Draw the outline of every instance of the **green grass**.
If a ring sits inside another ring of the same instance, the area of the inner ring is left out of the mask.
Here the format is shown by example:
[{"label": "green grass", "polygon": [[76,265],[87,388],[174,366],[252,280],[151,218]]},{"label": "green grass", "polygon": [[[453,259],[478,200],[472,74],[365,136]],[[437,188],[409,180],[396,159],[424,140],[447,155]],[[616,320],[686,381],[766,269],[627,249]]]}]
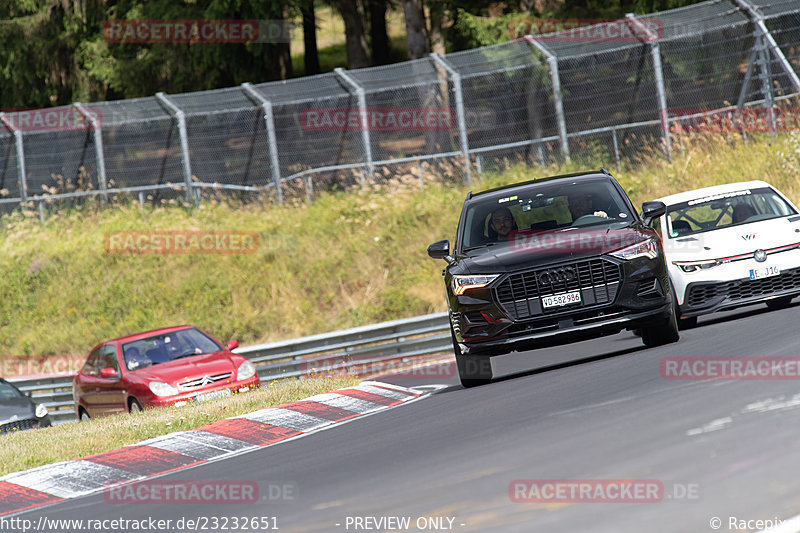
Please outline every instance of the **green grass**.
[{"label": "green grass", "polygon": [[197,403],[176,407],[148,410],[135,414],[116,415],[80,423],[66,424],[36,430],[2,435],[0,449],[0,476],[48,464],[94,455],[169,433],[199,428],[219,420],[302,399],[321,393],[355,385],[360,381],[356,378],[340,377],[275,382],[254,391],[206,403]]},{"label": "green grass", "polygon": [[[197,209],[168,202],[140,210],[137,203],[121,203],[107,210],[92,206],[51,214],[43,227],[34,209],[4,217],[0,223],[0,356],[86,353],[101,340],[158,327],[188,323],[204,328],[224,342],[235,338],[244,345],[278,340],[446,310],[440,271],[445,263],[427,258],[426,245],[441,238],[453,239],[461,205],[468,188],[459,182],[428,175],[424,190],[413,174],[387,174],[385,183],[360,190],[321,193],[312,205],[297,202],[280,207],[268,203],[204,202]],[[771,182],[795,201],[800,200],[800,139],[797,135],[743,142],[722,137],[685,139],[685,156],[676,143],[676,158],[669,164],[656,154],[644,155],[644,165],[622,171],[617,177],[636,203],[668,194],[714,184],[758,178]],[[260,239],[257,252],[244,255],[126,255],[105,253],[104,234],[123,230],[254,230]],[[569,171],[613,165],[601,159],[572,162],[568,167],[530,168],[512,162],[473,185],[472,190]]]}]

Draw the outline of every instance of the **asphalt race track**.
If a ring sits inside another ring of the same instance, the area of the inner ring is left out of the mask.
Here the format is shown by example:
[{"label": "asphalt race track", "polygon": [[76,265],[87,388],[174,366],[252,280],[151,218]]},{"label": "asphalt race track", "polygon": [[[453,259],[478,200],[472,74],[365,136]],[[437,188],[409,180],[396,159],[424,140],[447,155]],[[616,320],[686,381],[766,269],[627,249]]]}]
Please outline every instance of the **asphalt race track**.
[{"label": "asphalt race track", "polygon": [[[161,531],[191,531],[204,529],[173,526],[180,519],[217,518],[217,528],[206,522],[208,531],[225,531],[221,519],[232,529],[232,517],[272,517],[281,531],[425,531],[663,532],[756,531],[769,524],[755,521],[791,518],[800,512],[800,381],[796,379],[720,380],[673,380],[661,378],[660,363],[664,357],[800,357],[800,303],[772,312],[762,305],[700,319],[699,327],[683,332],[680,343],[656,349],[644,349],[639,338],[627,333],[583,343],[511,356],[499,362],[506,371],[531,365],[534,357],[551,361],[581,356],[582,362],[529,372],[473,389],[460,388],[452,364],[429,368],[415,375],[378,378],[406,387],[439,384],[448,386],[426,398],[298,439],[160,477],[154,481],[199,480],[248,480],[259,484],[259,504],[173,505],[122,505],[108,503],[101,493],[14,515],[21,519],[89,519],[172,520],[173,527]],[[662,488],[657,499],[632,503],[546,501],[537,503],[513,501],[509,488],[515,480],[650,480]],[[388,517],[409,517],[409,527],[398,530]],[[287,492],[270,494],[274,487],[291,487]],[[793,528],[784,531],[800,531],[800,519]],[[261,526],[247,531],[269,531]]]}]

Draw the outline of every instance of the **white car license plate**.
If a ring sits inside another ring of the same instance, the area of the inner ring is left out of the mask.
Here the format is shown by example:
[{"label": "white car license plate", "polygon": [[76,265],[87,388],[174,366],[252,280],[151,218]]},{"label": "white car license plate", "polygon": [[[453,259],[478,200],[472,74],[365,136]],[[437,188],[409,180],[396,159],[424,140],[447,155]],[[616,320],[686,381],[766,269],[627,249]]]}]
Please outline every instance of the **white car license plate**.
[{"label": "white car license plate", "polygon": [[232,394],[230,389],[222,389],[218,390],[205,393],[194,396],[194,401],[201,402],[209,401],[220,398],[231,396]]},{"label": "white car license plate", "polygon": [[751,280],[760,279],[780,275],[780,268],[777,266],[770,266],[757,269],[749,269],[749,276]]},{"label": "white car license plate", "polygon": [[576,303],[581,303],[580,291],[575,291],[571,292],[550,296],[543,296],[543,308],[558,307]]}]

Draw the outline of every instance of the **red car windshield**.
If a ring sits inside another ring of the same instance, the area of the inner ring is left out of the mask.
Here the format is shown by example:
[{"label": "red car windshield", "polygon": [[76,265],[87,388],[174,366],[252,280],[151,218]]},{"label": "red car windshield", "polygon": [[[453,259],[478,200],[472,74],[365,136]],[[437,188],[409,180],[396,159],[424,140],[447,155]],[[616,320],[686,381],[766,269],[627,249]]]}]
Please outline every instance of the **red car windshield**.
[{"label": "red car windshield", "polygon": [[123,354],[126,368],[131,371],[174,360],[224,350],[219,344],[202,332],[194,328],[190,328],[157,335],[123,344]]}]

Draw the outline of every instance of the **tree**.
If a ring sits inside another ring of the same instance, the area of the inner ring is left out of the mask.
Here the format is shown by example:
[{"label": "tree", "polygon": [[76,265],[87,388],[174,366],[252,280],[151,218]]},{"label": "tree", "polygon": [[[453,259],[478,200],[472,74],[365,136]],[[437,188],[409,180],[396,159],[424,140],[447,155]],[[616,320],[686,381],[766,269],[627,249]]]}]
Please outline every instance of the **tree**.
[{"label": "tree", "polygon": [[409,59],[416,59],[421,58],[429,54],[430,50],[430,46],[422,0],[402,0],[406,26],[408,49],[408,55]]},{"label": "tree", "polygon": [[348,68],[360,68],[370,66],[367,43],[365,33],[364,15],[358,0],[341,0],[339,7],[345,26],[346,49]]},{"label": "tree", "polygon": [[314,0],[301,0],[300,7],[303,23],[304,49],[304,65],[305,75],[320,74],[320,67],[316,33],[316,20],[314,6]]},{"label": "tree", "polygon": [[370,41],[372,52],[372,62],[376,65],[383,65],[389,63],[390,59],[390,46],[386,23],[387,0],[367,0],[370,28]]}]

